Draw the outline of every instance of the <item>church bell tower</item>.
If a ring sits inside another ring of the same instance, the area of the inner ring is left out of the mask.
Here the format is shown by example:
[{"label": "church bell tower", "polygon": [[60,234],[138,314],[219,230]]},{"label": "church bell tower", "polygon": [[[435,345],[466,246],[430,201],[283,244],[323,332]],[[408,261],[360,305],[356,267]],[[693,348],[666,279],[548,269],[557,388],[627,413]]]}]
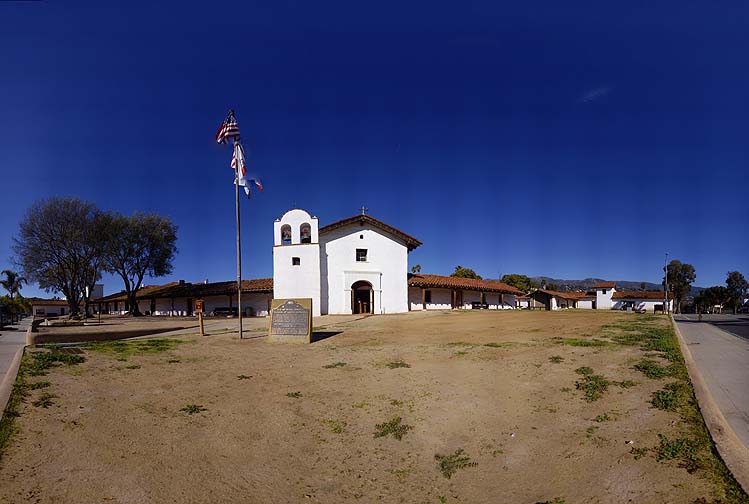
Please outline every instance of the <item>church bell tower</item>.
[{"label": "church bell tower", "polygon": [[274,222],[274,247],[273,252],[274,274],[274,298],[312,298],[313,316],[319,316],[321,308],[320,301],[320,249],[318,231],[318,219],[302,209],[293,209],[288,211],[279,219]]}]

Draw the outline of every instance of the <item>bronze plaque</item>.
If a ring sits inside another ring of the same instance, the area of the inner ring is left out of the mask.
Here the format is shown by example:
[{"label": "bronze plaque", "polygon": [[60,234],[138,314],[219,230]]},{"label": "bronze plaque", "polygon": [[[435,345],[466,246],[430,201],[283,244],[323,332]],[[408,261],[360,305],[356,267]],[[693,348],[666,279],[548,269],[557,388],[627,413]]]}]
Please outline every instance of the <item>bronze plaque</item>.
[{"label": "bronze plaque", "polygon": [[273,339],[306,342],[311,342],[312,317],[312,298],[299,298],[297,299],[273,299],[271,306],[271,316],[269,332],[269,336]]}]

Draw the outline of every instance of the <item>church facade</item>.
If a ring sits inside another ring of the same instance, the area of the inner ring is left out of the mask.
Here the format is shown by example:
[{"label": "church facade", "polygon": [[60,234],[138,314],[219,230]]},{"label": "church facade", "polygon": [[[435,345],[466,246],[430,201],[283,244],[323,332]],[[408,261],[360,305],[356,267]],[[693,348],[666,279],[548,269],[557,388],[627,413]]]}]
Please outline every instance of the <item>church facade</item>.
[{"label": "church facade", "polygon": [[405,312],[409,310],[408,288],[408,253],[422,244],[419,240],[366,214],[358,215],[319,227],[318,219],[302,209],[292,209],[274,222],[273,275],[274,298],[312,298],[314,315],[329,314],[381,314]]}]

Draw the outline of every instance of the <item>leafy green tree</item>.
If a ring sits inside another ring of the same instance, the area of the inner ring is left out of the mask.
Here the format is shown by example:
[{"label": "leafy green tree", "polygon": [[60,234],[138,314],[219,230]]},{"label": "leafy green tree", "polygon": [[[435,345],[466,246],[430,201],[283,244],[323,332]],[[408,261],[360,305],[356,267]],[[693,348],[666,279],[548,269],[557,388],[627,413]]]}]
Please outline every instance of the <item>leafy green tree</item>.
[{"label": "leafy green tree", "polygon": [[645,282],[641,282],[640,284],[640,288],[643,292],[644,290],[645,292],[647,285]]},{"label": "leafy green tree", "polygon": [[558,285],[554,283],[552,283],[547,286],[548,291],[549,290],[554,291],[558,291],[559,289]]},{"label": "leafy green tree", "polygon": [[514,287],[526,293],[528,293],[534,289],[535,289],[539,286],[526,275],[516,274],[507,274],[502,276],[501,281],[502,282]]},{"label": "leafy green tree", "polygon": [[14,297],[6,296],[0,296],[0,305],[3,305],[12,319],[17,319],[22,314],[27,313],[31,313],[31,302],[19,294]]},{"label": "leafy green tree", "polygon": [[19,273],[9,270],[3,270],[0,274],[5,275],[4,279],[0,280],[0,284],[8,293],[11,300],[19,293],[24,283],[27,283],[26,278],[22,277]]},{"label": "leafy green tree", "polygon": [[173,260],[176,253],[177,227],[168,218],[155,214],[136,213],[131,217],[116,215],[111,217],[108,227],[107,245],[105,255],[105,270],[120,276],[124,283],[130,314],[136,316],[141,315],[137,302],[137,293],[146,275],[150,277],[160,277],[171,273]]},{"label": "leafy green tree", "polygon": [[727,304],[730,300],[730,294],[728,290],[725,286],[713,286],[702,290],[695,298],[695,304],[698,310],[706,309],[711,312],[715,306],[720,306],[721,308]]},{"label": "leafy green tree", "polygon": [[411,269],[411,273],[415,273],[413,274],[419,273],[421,272],[421,268],[420,264],[415,264]]},{"label": "leafy green tree", "polygon": [[728,293],[733,309],[733,313],[736,314],[737,310],[746,294],[747,290],[749,290],[749,283],[741,273],[737,271],[732,271],[727,273],[726,285]]},{"label": "leafy green tree", "polygon": [[455,267],[455,271],[450,275],[453,277],[467,278],[478,279],[482,279],[482,277],[476,274],[475,271],[469,268],[465,268],[459,265]]},{"label": "leafy green tree", "polygon": [[[695,268],[690,264],[682,262],[678,260],[673,260],[667,265],[666,274],[667,274],[668,286],[676,303],[676,312],[680,314],[682,300],[690,293],[692,283],[696,278]],[[664,277],[664,285],[666,282],[666,277]]]}]

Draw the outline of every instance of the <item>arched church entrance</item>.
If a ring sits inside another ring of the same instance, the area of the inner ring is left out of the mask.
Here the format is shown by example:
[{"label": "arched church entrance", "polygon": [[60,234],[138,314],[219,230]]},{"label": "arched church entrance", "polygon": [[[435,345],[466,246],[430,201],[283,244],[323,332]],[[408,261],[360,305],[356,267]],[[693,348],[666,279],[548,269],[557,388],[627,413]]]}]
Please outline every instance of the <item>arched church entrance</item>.
[{"label": "arched church entrance", "polygon": [[369,314],[374,313],[374,290],[373,292],[372,284],[366,281],[358,281],[351,285],[352,299],[352,314]]}]

